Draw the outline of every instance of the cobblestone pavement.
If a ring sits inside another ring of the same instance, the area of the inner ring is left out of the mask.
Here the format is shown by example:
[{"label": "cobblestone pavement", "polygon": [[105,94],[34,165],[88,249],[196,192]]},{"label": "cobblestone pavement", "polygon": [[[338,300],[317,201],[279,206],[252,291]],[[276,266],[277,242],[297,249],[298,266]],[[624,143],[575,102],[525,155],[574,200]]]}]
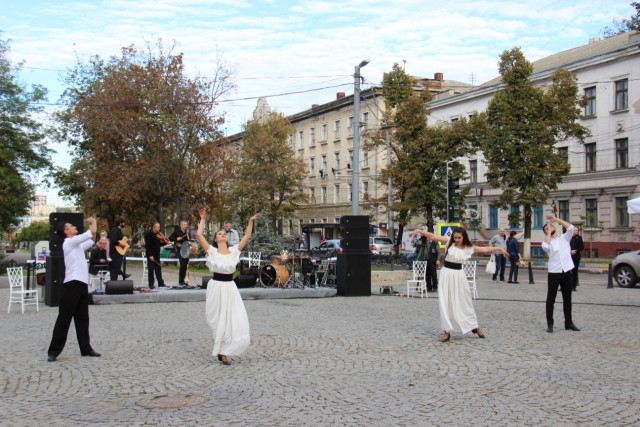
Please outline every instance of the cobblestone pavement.
[{"label": "cobblestone pavement", "polygon": [[[38,314],[31,306],[23,316],[16,305],[10,314],[1,312],[0,357],[0,424],[13,426],[134,425],[355,425],[378,426],[403,425],[484,425],[488,426],[639,425],[640,405],[637,395],[640,317],[640,289],[606,289],[606,276],[603,285],[584,284],[575,295],[574,318],[582,332],[564,331],[561,304],[556,304],[556,333],[546,334],[544,311],[545,284],[527,285],[494,284],[483,279],[479,285],[480,299],[475,302],[480,323],[488,339],[454,333],[449,343],[440,343],[438,301],[433,293],[426,299],[383,296],[297,300],[245,301],[252,328],[252,345],[245,355],[231,358],[232,366],[224,366],[212,357],[212,338],[204,319],[204,303],[135,304],[91,306],[91,335],[94,348],[104,356],[100,358],[80,357],[73,327],[66,347],[56,363],[46,363],[46,352],[58,309],[42,306]],[[160,396],[189,395],[208,397],[202,405],[172,409],[146,409],[135,402]],[[0,290],[0,307],[7,307],[7,289]]]}]

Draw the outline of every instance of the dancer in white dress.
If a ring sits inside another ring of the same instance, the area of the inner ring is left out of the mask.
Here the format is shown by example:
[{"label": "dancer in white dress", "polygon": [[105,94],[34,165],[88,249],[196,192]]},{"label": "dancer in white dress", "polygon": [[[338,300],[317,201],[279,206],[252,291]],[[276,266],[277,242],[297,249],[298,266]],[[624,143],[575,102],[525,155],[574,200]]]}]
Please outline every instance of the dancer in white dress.
[{"label": "dancer in white dress", "polygon": [[410,233],[411,238],[419,234],[440,242],[447,243],[445,262],[440,274],[438,291],[441,325],[444,332],[441,342],[449,342],[451,330],[465,334],[470,331],[482,338],[486,338],[478,325],[476,314],[473,307],[470,289],[462,265],[467,260],[475,253],[495,252],[500,251],[506,255],[507,253],[504,249],[497,247],[480,247],[472,245],[464,228],[456,226],[452,233],[452,239],[421,230],[416,230]]},{"label": "dancer in white dress", "polygon": [[229,247],[225,230],[217,231],[211,246],[205,239],[203,234],[206,212],[203,208],[199,210],[200,220],[197,232],[197,238],[206,255],[206,265],[214,274],[207,287],[206,302],[206,319],[213,332],[214,344],[213,353],[224,365],[230,365],[227,356],[238,355],[242,354],[250,345],[250,331],[248,317],[240,294],[233,280],[233,274],[239,261],[241,251],[246,245],[252,234],[253,221],[259,218],[262,214],[257,214],[251,217],[243,238],[238,245]]}]

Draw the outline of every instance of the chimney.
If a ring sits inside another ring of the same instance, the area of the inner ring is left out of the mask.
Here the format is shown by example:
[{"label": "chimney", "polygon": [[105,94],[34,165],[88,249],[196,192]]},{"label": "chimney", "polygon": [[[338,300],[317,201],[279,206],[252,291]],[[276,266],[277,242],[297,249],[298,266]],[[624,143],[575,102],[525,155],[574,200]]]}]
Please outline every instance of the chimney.
[{"label": "chimney", "polygon": [[312,104],[312,108],[316,108],[319,107],[319,104]]},{"label": "chimney", "polygon": [[336,98],[337,100],[341,99],[345,97],[345,92],[337,92],[337,98]]},{"label": "chimney", "polygon": [[601,40],[600,37],[593,37],[589,39],[589,43],[587,44],[592,44],[600,41]]},{"label": "chimney", "polygon": [[443,77],[443,73],[439,72],[434,74],[434,79],[441,82],[444,81]]}]

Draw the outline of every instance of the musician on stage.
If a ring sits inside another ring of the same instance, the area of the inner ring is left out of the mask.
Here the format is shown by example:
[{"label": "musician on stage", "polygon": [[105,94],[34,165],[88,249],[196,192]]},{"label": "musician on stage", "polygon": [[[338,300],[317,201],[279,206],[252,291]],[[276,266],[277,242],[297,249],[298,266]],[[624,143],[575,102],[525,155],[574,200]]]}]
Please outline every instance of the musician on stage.
[{"label": "musician on stage", "polygon": [[91,252],[90,256],[89,273],[93,275],[97,275],[99,271],[104,270],[108,267],[107,253],[106,248],[107,248],[108,240],[106,239],[100,239],[96,244],[96,246]]},{"label": "musician on stage", "polygon": [[128,245],[122,241],[124,237],[122,230],[125,225],[125,220],[120,217],[115,218],[114,226],[109,235],[110,246],[109,253],[112,261],[110,267],[110,279],[113,281],[118,280],[118,276],[121,274],[124,280],[131,276],[130,274],[123,274],[122,267],[124,256],[119,253],[116,249],[116,246],[126,250]]},{"label": "musician on stage", "polygon": [[185,280],[189,258],[183,258],[180,252],[183,242],[192,241],[190,237],[187,229],[188,225],[187,221],[180,221],[180,227],[174,230],[174,231],[169,238],[170,241],[174,243],[174,249],[180,265],[179,274],[179,285],[186,286]]},{"label": "musician on stage", "polygon": [[228,242],[229,246],[233,246],[238,244],[240,240],[238,232],[234,229],[232,227],[232,223],[229,221],[225,221],[223,227],[226,233],[228,238]]},{"label": "musician on stage", "polygon": [[149,289],[154,289],[154,274],[157,278],[159,288],[160,287],[166,287],[162,275],[162,270],[160,260],[160,254],[162,246],[168,241],[160,232],[160,224],[156,222],[153,224],[152,228],[145,236],[145,246],[147,261]]}]

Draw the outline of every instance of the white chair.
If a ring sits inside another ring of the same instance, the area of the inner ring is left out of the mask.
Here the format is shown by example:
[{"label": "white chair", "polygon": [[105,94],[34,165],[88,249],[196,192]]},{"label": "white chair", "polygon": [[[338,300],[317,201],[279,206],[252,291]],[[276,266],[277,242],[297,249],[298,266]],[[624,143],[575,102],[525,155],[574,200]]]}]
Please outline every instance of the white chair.
[{"label": "white chair", "polygon": [[467,278],[473,300],[478,298],[476,279],[476,273],[477,261],[470,261],[468,260],[463,263],[463,269]]},{"label": "white chair", "polygon": [[90,292],[97,289],[103,290],[103,286],[106,281],[106,277],[109,273],[109,271],[105,269],[106,270],[99,270],[96,275],[90,274]]},{"label": "white chair", "polygon": [[7,270],[9,281],[10,295],[8,313],[10,313],[11,303],[21,303],[22,313],[24,313],[24,306],[36,304],[36,310],[39,311],[38,298],[38,289],[28,290],[24,290],[24,280],[22,267],[17,267],[15,268],[7,268]]},{"label": "white chair", "polygon": [[427,261],[414,261],[413,266],[413,278],[407,281],[407,297],[411,296],[411,293],[415,291],[419,291],[422,299],[425,295],[428,298],[426,286],[426,279]]},{"label": "white chair", "polygon": [[143,267],[141,281],[141,286],[144,287],[145,285],[145,278],[148,278],[148,260],[145,252],[142,252],[143,263]]},{"label": "white chair", "polygon": [[261,257],[261,252],[249,252],[249,268],[254,267],[260,267]]}]

